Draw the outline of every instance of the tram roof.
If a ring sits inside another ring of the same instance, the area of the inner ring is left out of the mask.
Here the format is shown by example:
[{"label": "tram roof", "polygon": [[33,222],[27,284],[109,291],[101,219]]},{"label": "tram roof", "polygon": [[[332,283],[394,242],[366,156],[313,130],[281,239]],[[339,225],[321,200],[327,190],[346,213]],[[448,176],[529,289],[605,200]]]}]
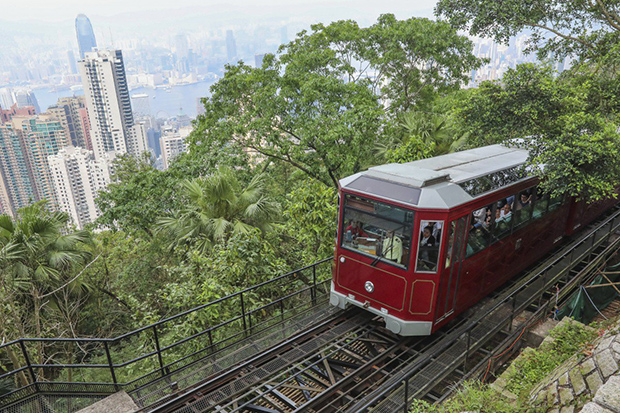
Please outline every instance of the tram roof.
[{"label": "tram roof", "polygon": [[393,163],[374,167],[341,180],[341,187],[422,208],[433,208],[444,209],[458,206],[486,193],[512,184],[526,178],[523,168],[528,157],[528,150],[497,144],[401,164]]}]

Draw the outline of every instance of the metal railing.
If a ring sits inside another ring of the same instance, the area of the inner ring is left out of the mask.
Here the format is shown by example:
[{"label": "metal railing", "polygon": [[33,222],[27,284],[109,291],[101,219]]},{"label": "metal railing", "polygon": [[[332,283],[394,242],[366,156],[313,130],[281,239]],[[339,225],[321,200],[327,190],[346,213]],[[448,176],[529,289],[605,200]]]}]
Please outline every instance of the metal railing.
[{"label": "metal railing", "polygon": [[[559,253],[542,264],[498,298],[493,306],[477,317],[471,318],[463,325],[452,332],[429,352],[420,357],[404,370],[403,374],[396,377],[380,389],[363,398],[348,411],[354,412],[371,411],[408,412],[410,399],[416,396],[411,384],[422,370],[445,351],[460,342],[463,352],[452,360],[454,364],[466,367],[471,355],[484,344],[484,340],[503,328],[511,326],[514,318],[537,300],[539,301],[534,315],[538,317],[547,313],[551,305],[549,301],[542,303],[545,293],[560,280],[566,283],[560,294],[559,300],[570,293],[571,289],[579,284],[581,276],[571,278],[570,272],[580,263],[589,258],[595,249],[610,240],[611,235],[620,229],[620,209],[616,211],[584,236],[573,242]],[[590,262],[585,269],[599,265],[605,253]],[[606,251],[617,249],[620,242],[620,238],[607,246]]]},{"label": "metal railing", "polygon": [[[185,367],[250,335],[268,328],[301,311],[328,300],[332,258],[327,258],[315,263],[159,321],[114,338],[22,338],[0,345],[0,360],[13,366],[11,370],[0,375],[0,382],[21,383],[17,387],[0,397],[0,408],[14,404],[31,396],[40,394],[85,395],[107,395],[122,389],[128,391],[138,388],[154,380]],[[55,353],[54,359],[41,362],[42,349],[48,354]],[[223,314],[231,314],[227,320],[219,322]],[[189,325],[194,329],[181,330]]]}]

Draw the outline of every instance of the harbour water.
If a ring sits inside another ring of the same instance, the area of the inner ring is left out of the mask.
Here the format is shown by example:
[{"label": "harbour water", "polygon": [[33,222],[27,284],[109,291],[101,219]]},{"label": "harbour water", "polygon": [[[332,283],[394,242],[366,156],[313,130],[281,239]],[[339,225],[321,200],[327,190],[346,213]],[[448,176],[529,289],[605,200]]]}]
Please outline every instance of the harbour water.
[{"label": "harbour water", "polygon": [[[187,115],[191,118],[195,118],[197,114],[197,99],[208,96],[210,87],[215,81],[205,81],[192,84],[175,86],[168,88],[156,88],[144,87],[130,90],[130,95],[141,94],[145,94],[149,95],[149,100],[151,115],[161,118],[168,118],[183,113]],[[34,90],[34,93],[42,110],[43,110],[56,103],[59,98],[83,94],[82,90],[73,91],[69,89],[57,91],[50,89],[41,89]]]}]

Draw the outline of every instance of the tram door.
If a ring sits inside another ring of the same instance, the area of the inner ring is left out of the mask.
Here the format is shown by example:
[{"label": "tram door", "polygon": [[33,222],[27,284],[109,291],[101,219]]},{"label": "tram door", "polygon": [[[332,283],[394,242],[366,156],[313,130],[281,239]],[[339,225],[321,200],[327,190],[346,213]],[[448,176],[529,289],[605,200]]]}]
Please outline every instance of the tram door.
[{"label": "tram door", "polygon": [[444,276],[447,277],[447,288],[445,291],[446,296],[443,302],[444,308],[437,312],[439,316],[443,312],[443,316],[438,317],[440,318],[449,316],[453,311],[456,303],[456,299],[460,278],[461,267],[465,249],[464,247],[467,234],[467,215],[458,219],[451,221],[449,228],[450,232],[445,256],[446,260],[444,270]]}]

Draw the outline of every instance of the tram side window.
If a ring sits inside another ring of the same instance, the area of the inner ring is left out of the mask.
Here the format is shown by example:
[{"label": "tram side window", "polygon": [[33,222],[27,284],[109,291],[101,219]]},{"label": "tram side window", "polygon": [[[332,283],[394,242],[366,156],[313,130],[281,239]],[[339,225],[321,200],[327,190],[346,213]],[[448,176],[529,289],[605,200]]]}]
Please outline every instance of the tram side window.
[{"label": "tram side window", "polygon": [[451,264],[452,254],[454,242],[456,222],[456,220],[450,222],[448,230],[449,231],[448,236],[448,245],[446,249],[446,257],[445,264],[444,268],[449,268]]},{"label": "tram side window", "polygon": [[341,246],[348,249],[386,261],[393,264],[408,267],[411,248],[411,243],[413,224],[413,212],[379,202],[347,194],[345,199]]},{"label": "tram side window", "polygon": [[520,192],[517,197],[515,216],[515,228],[517,228],[524,225],[531,219],[532,215],[534,196],[534,188],[530,188]]},{"label": "tram side window", "polygon": [[496,207],[493,230],[493,236],[494,240],[499,240],[510,234],[512,228],[515,202],[515,196],[513,195],[506,198],[502,198],[497,202]]},{"label": "tram side window", "polygon": [[548,211],[550,212],[560,207],[564,200],[564,196],[551,196],[550,198]]},{"label": "tram side window", "polygon": [[533,209],[533,219],[539,218],[546,214],[548,209],[550,200],[548,195],[544,193],[540,187],[536,187],[535,190],[536,197]]},{"label": "tram side window", "polygon": [[443,221],[429,221],[423,220],[420,224],[420,233],[418,245],[416,272],[436,272],[437,270],[443,227]]},{"label": "tram side window", "polygon": [[468,236],[466,252],[466,258],[486,248],[489,244],[490,232],[493,221],[493,216],[495,209],[494,203],[473,212],[470,221],[470,228]]}]

